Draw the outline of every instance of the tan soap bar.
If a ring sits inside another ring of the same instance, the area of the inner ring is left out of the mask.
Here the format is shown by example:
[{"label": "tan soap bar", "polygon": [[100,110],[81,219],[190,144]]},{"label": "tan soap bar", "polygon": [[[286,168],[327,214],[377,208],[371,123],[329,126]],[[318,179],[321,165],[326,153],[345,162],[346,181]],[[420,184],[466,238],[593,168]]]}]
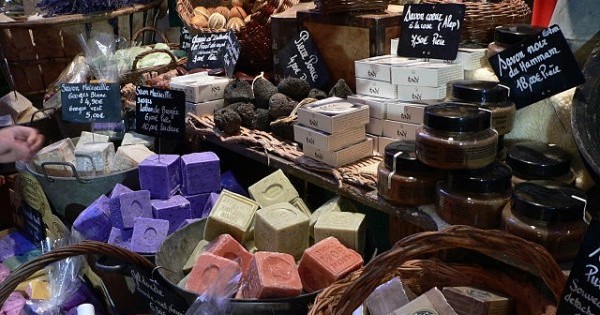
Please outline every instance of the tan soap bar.
[{"label": "tan soap bar", "polygon": [[90,143],[79,146],[76,147],[74,152],[76,160],[76,168],[80,176],[91,176],[106,175],[110,173],[111,169],[111,164],[113,161],[115,154],[114,144],[110,141],[105,143]]},{"label": "tan soap bar", "polygon": [[30,281],[27,287],[26,292],[29,298],[35,300],[48,300],[50,297],[50,293],[49,286],[48,282],[38,278]]},{"label": "tan soap bar", "polygon": [[326,202],[314,211],[310,216],[310,233],[313,238],[314,236],[314,226],[318,219],[323,213],[328,212],[338,212],[342,211],[351,212],[355,212],[356,210],[353,204],[339,196],[336,196]]},{"label": "tan soap bar", "polygon": [[321,215],[314,226],[314,240],[317,242],[330,236],[335,237],[344,245],[360,253],[363,252],[365,240],[365,215],[360,213],[342,212],[326,212]]},{"label": "tan soap bar", "polygon": [[142,144],[133,144],[131,145],[123,146],[123,145],[118,148],[114,157],[114,160],[112,164],[112,171],[114,172],[136,168],[142,161],[151,156],[157,154],[152,151]]},{"label": "tan soap bar", "polygon": [[409,302],[409,299],[404,289],[402,282],[397,276],[387,282],[378,286],[367,298],[364,303],[371,315],[386,315],[403,306]]},{"label": "tan soap bar", "polygon": [[45,115],[36,108],[32,106],[28,109],[22,113],[21,113],[19,117],[16,121],[17,124],[29,123],[36,120],[46,117]]},{"label": "tan soap bar", "polygon": [[14,121],[18,121],[22,114],[33,108],[32,102],[26,97],[20,93],[16,91],[12,91],[0,98],[0,115],[10,115]]},{"label": "tan soap bar", "polygon": [[301,197],[297,197],[290,202],[290,204],[298,209],[308,216],[310,217],[312,213],[304,201]]},{"label": "tan soap bar", "polygon": [[444,315],[458,315],[447,302],[440,290],[435,287],[390,314],[398,315],[417,314]]},{"label": "tan soap bar", "polygon": [[121,146],[126,146],[138,144],[142,144],[143,145],[149,149],[152,149],[154,146],[154,137],[140,134],[135,132],[128,132],[124,134]]},{"label": "tan soap bar", "polygon": [[106,135],[95,133],[90,132],[86,131],[82,131],[82,132],[77,142],[76,147],[77,148],[84,145],[91,143],[105,143],[110,141],[110,137]]},{"label": "tan soap bar", "polygon": [[453,307],[457,314],[462,315],[505,315],[512,314],[512,302],[510,298],[486,291],[471,287],[444,287],[442,292],[449,304]]},{"label": "tan soap bar", "polygon": [[309,217],[301,211],[287,202],[272,205],[261,209],[256,212],[254,240],[257,248],[261,251],[267,251],[291,254],[294,258],[299,259],[309,244],[309,237],[308,233],[309,223]]},{"label": "tan soap bar", "polygon": [[253,222],[255,212],[260,206],[253,200],[227,190],[223,190],[220,194],[207,219],[204,232],[204,239],[210,241],[221,234],[231,234],[237,241],[241,243],[247,238]]},{"label": "tan soap bar", "polygon": [[295,188],[281,170],[277,170],[249,187],[248,190],[250,195],[261,207],[265,207],[271,205],[282,202],[289,202],[298,197],[299,195]]},{"label": "tan soap bar", "polygon": [[184,273],[189,273],[195,264],[198,258],[204,251],[209,243],[209,242],[205,240],[201,240],[196,246],[193,251],[184,265],[183,269]]},{"label": "tan soap bar", "polygon": [[[39,173],[43,173],[41,164],[45,162],[66,162],[75,165],[74,145],[69,137],[49,145],[41,149],[36,155],[33,160],[34,165]],[[58,165],[46,165],[45,170],[46,174],[53,176],[66,177],[73,176],[71,168],[66,166]]]}]

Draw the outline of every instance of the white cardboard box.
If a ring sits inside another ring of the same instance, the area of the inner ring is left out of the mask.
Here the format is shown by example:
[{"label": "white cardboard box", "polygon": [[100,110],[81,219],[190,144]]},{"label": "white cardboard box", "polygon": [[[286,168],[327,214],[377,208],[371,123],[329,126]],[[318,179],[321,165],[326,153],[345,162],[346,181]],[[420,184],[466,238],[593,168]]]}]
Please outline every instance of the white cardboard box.
[{"label": "white cardboard box", "polygon": [[379,152],[379,146],[378,148],[379,140],[379,136],[376,135],[366,134],[367,139],[370,139],[372,142],[373,154],[378,154]]},{"label": "white cardboard box", "polygon": [[304,145],[309,145],[324,151],[334,151],[362,141],[365,139],[365,125],[360,126],[357,128],[349,129],[337,133],[329,134],[298,124],[294,124],[294,140],[301,143]]},{"label": "white cardboard box", "polygon": [[170,84],[170,89],[185,91],[185,102],[198,103],[219,99],[223,99],[224,95],[224,90],[231,80],[232,79],[221,77],[209,76],[203,73],[196,73],[194,74],[182,76],[171,79]]},{"label": "white cardboard box", "polygon": [[400,141],[397,139],[386,137],[381,136],[379,137],[378,138],[378,151],[380,155],[384,155],[385,153],[385,147],[389,144],[393,142]]},{"label": "white cardboard box", "polygon": [[417,124],[421,124],[423,121],[426,104],[419,104],[414,102],[401,101],[397,102],[388,102],[386,105],[386,119],[399,122],[403,122]]},{"label": "white cardboard box", "polygon": [[439,63],[458,64],[462,66],[464,70],[474,70],[483,67],[485,60],[486,48],[459,48],[456,59],[452,60],[429,59],[429,62],[435,63]]},{"label": "white cardboard box", "polygon": [[372,155],[373,148],[372,139],[366,139],[361,142],[336,151],[323,151],[311,146],[304,146],[303,149],[304,155],[334,167],[339,167],[359,160]]},{"label": "white cardboard box", "polygon": [[192,113],[200,117],[209,115],[213,115],[215,110],[218,109],[223,108],[224,104],[224,99],[220,99],[203,102],[197,103],[186,102],[186,113]]},{"label": "white cardboard box", "polygon": [[398,94],[397,87],[395,84],[393,84],[381,81],[371,80],[366,79],[356,78],[356,93],[371,96],[393,99],[396,99]]},{"label": "white cardboard box", "polygon": [[383,131],[383,121],[384,120],[371,117],[369,120],[366,131],[371,134],[376,135],[382,135]]},{"label": "white cardboard box", "polygon": [[450,81],[464,79],[464,70],[461,65],[456,64],[436,63],[425,63],[421,64],[415,64],[405,67],[392,67],[392,84],[426,87],[438,87],[446,85]]},{"label": "white cardboard box", "polygon": [[357,94],[356,95],[348,96],[348,100],[354,104],[365,104],[369,106],[370,110],[370,117],[381,119],[384,119],[385,117],[386,108],[385,105],[387,102],[394,101],[394,99],[385,98],[365,95]]},{"label": "white cardboard box", "polygon": [[417,129],[421,126],[418,124],[414,124],[399,122],[388,120],[383,120],[383,136],[385,137],[392,138],[400,140],[415,140]]},{"label": "white cardboard box", "polygon": [[381,81],[391,83],[391,66],[398,66],[409,65],[419,61],[418,60],[399,57],[394,54],[392,55],[378,56],[355,61],[355,77],[358,78]]},{"label": "white cardboard box", "polygon": [[331,134],[359,126],[368,124],[369,120],[369,107],[366,105],[354,104],[351,110],[341,114],[329,115],[315,111],[315,108],[328,104],[338,102],[342,102],[351,104],[344,99],[337,97],[328,98],[313,102],[299,108],[297,113],[298,117],[297,123]]},{"label": "white cardboard box", "polygon": [[446,98],[447,94],[447,87],[446,85],[438,87],[426,87],[414,86],[398,85],[398,99],[404,101],[410,101],[433,100],[440,100]]}]

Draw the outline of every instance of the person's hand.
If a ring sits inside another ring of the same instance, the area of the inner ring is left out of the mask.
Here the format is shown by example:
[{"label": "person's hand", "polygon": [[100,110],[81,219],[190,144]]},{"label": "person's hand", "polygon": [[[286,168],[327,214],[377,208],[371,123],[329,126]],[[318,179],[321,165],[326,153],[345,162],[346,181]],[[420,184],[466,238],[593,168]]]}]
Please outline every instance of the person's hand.
[{"label": "person's hand", "polygon": [[6,128],[0,129],[0,163],[8,163],[23,160],[30,160],[39,150],[42,146],[45,138],[36,129],[23,126],[12,126]]}]

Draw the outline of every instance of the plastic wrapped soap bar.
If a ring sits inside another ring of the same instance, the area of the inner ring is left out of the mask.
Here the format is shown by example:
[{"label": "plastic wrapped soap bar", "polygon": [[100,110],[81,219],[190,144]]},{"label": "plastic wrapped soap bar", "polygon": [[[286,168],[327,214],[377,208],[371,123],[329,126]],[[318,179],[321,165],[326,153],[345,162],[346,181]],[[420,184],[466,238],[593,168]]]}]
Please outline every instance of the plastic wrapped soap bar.
[{"label": "plastic wrapped soap bar", "polygon": [[365,305],[371,315],[386,315],[407,304],[409,301],[401,281],[398,277],[394,277],[389,281],[377,287],[369,296],[365,301]]}]

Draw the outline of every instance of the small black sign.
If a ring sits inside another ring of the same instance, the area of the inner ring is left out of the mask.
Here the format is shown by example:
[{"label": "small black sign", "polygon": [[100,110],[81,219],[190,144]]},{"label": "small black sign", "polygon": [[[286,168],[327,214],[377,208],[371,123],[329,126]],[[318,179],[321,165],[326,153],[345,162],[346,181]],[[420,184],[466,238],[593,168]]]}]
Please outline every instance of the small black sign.
[{"label": "small black sign", "polygon": [[215,33],[197,34],[191,38],[191,45],[188,50],[188,68],[206,68],[210,69],[221,68],[225,68],[229,76],[233,76],[233,70],[239,57],[240,49],[240,44],[235,34],[231,29],[225,32]]},{"label": "small black sign", "polygon": [[191,46],[192,38],[192,36],[189,31],[184,25],[180,29],[180,49],[184,50],[188,50]]},{"label": "small black sign", "polygon": [[280,65],[282,69],[282,73],[286,76],[294,77],[304,79],[309,83],[311,87],[317,88],[321,88],[328,84],[330,77],[325,64],[319,55],[319,53],[310,36],[308,30],[302,30],[297,37],[286,46],[279,54]]},{"label": "small black sign", "polygon": [[75,84],[61,84],[62,119],[65,121],[80,123],[97,122],[116,122],[121,120],[121,110],[120,87],[119,83],[79,83]]},{"label": "small black sign", "polygon": [[170,90],[139,86],[136,86],[136,132],[147,135],[154,136],[160,136],[179,137],[184,135],[185,131],[185,95],[183,91]]},{"label": "small black sign", "polygon": [[568,45],[558,25],[554,25],[541,32],[538,36],[524,41],[489,58],[490,63],[500,82],[509,87],[511,98],[519,109],[586,82]]},{"label": "small black sign", "polygon": [[45,228],[43,223],[42,216],[40,212],[34,209],[25,202],[22,202],[21,209],[22,216],[24,220],[24,226],[23,228],[25,233],[28,237],[34,244],[38,244],[46,238]]},{"label": "small black sign", "polygon": [[182,297],[171,291],[157,281],[149,277],[144,273],[134,267],[130,267],[130,273],[135,285],[136,294],[146,302],[150,309],[152,314],[185,315],[189,307],[185,300]]},{"label": "small black sign", "polygon": [[465,13],[465,4],[411,4],[405,6],[402,17],[401,33],[398,46],[397,54],[404,57],[452,60],[456,59],[459,45],[462,26]]}]

